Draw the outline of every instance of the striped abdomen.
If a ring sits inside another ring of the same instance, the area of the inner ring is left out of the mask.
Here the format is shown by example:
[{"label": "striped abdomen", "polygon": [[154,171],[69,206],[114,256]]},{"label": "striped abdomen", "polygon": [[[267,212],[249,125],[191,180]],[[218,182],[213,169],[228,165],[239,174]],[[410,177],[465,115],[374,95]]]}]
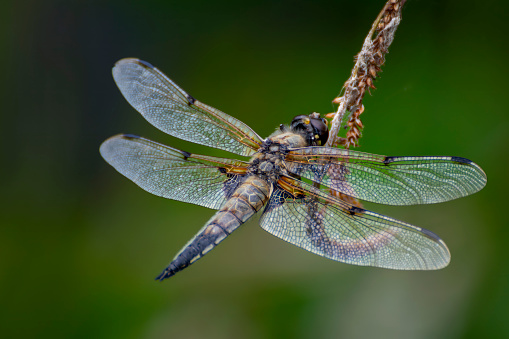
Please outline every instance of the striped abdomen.
[{"label": "striped abdomen", "polygon": [[198,233],[177,255],[170,264],[156,279],[161,280],[172,276],[196,261],[212,249],[242,224],[263,207],[268,199],[270,188],[269,183],[255,176],[251,176],[235,190],[231,197],[222,207],[205,225]]}]

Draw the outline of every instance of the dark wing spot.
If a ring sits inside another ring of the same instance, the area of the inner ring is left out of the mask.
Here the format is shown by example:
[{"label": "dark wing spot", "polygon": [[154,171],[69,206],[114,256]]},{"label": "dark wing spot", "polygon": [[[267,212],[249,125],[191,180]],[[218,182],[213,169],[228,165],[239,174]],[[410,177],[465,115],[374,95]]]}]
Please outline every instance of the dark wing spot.
[{"label": "dark wing spot", "polygon": [[395,159],[399,157],[390,156],[386,156],[384,160],[383,161],[384,164],[386,165],[391,163],[395,161],[397,160]]},{"label": "dark wing spot", "polygon": [[421,227],[420,231],[429,238],[434,240],[438,241],[442,240],[436,234],[426,229],[422,228]]},{"label": "dark wing spot", "polygon": [[472,164],[472,161],[468,159],[461,157],[451,157],[451,161],[453,162],[460,163],[468,164]]},{"label": "dark wing spot", "polygon": [[140,139],[141,137],[135,135],[129,134],[124,134],[121,136],[125,139],[131,140],[134,139]]},{"label": "dark wing spot", "polygon": [[149,62],[138,59],[137,62],[141,65],[148,68],[152,69],[156,68],[154,66],[149,63]]},{"label": "dark wing spot", "polygon": [[183,156],[184,156],[184,160],[187,160],[191,155],[191,153],[184,151],[180,151]]},{"label": "dark wing spot", "polygon": [[306,196],[302,194],[298,194],[294,196],[291,196],[291,193],[290,196],[291,198],[299,200],[300,199],[304,199]]},{"label": "dark wing spot", "polygon": [[227,171],[225,168],[221,167],[219,167],[218,170],[223,174],[225,174]]},{"label": "dark wing spot", "polygon": [[187,95],[188,104],[190,105],[193,105],[195,103],[196,99],[190,95],[188,94]]},{"label": "dark wing spot", "polygon": [[349,208],[348,211],[351,215],[358,214],[360,214],[364,212],[365,210],[363,208],[355,207],[357,206],[353,206]]}]

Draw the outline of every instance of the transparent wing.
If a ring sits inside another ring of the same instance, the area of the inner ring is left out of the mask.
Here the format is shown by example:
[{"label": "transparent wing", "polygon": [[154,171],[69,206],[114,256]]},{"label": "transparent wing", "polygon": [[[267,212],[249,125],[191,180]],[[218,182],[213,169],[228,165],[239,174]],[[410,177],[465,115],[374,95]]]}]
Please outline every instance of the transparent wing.
[{"label": "transparent wing", "polygon": [[247,163],[241,161],[191,154],[140,137],[129,135],[118,135],[108,139],[101,145],[100,152],[104,159],[118,171],[148,192],[166,198],[199,205],[213,209],[219,209],[244,179]]},{"label": "transparent wing", "polygon": [[207,146],[224,150],[244,156],[249,156],[255,153],[263,141],[252,129],[240,121],[216,109],[196,100],[180,88],[160,71],[148,63],[140,60],[131,58],[118,61],[113,68],[113,76],[117,85],[127,101],[153,125],[164,132],[178,138]]},{"label": "transparent wing", "polygon": [[350,205],[298,180],[283,177],[281,178],[268,203],[260,220],[261,227],[273,235],[304,249],[327,258],[350,264],[405,270],[428,270],[439,269],[447,266],[450,260],[450,254],[446,245],[437,235],[424,229]]},{"label": "transparent wing", "polygon": [[291,150],[287,157],[287,169],[292,173],[328,187],[333,190],[362,200],[389,205],[402,205],[425,204],[442,202],[458,198],[475,193],[485,186],[487,179],[485,174],[479,166],[468,159],[457,157],[390,157],[341,149],[321,147],[309,147]]}]

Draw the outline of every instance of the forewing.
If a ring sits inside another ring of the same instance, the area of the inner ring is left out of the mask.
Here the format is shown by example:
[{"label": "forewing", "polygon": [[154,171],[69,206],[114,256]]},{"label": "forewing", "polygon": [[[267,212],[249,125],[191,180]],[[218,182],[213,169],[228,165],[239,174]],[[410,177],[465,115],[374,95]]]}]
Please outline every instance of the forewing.
[{"label": "forewing", "polygon": [[249,156],[255,153],[263,141],[250,127],[238,120],[216,109],[196,100],[179,87],[159,70],[148,63],[137,59],[121,59],[116,63],[112,71],[115,82],[126,99],[147,120],[153,125],[164,132],[178,138],[207,146],[224,150],[244,156]]},{"label": "forewing", "polygon": [[328,187],[333,190],[362,200],[389,205],[405,205],[437,203],[451,200],[475,193],[485,186],[487,179],[485,174],[479,166],[468,159],[457,157],[390,157],[341,149],[321,147],[308,147],[291,150],[287,157],[287,169],[292,173]]},{"label": "forewing", "polygon": [[274,191],[260,220],[261,227],[270,233],[301,248],[330,259],[350,264],[405,270],[434,270],[447,266],[450,260],[450,254],[446,245],[437,235],[424,229],[350,205],[298,180],[283,177]]},{"label": "forewing", "polygon": [[178,150],[140,137],[129,135],[118,135],[108,139],[101,145],[100,152],[104,159],[118,171],[148,192],[166,198],[199,205],[214,209],[219,209],[243,180],[245,171],[248,164],[242,161],[197,155]]}]

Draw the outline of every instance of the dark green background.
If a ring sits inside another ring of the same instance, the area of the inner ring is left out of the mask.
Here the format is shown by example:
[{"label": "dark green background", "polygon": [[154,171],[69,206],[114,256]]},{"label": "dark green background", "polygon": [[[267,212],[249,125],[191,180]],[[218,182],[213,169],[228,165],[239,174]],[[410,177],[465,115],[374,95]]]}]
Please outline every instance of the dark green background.
[{"label": "dark green background", "polygon": [[452,263],[444,270],[428,272],[404,272],[345,265],[315,256],[275,238],[250,221],[206,257],[187,270],[162,283],[152,281],[179,249],[201,228],[213,211],[149,195],[121,176],[102,160],[98,151],[101,141],[121,131],[140,135],[192,152],[218,155],[222,153],[178,140],[156,130],[128,105],[112,81],[111,66],[122,57],[139,57],[157,66],[195,97],[244,121],[264,137],[297,114],[332,111],[331,102],[350,73],[354,57],[384,1],[29,1],[5,2],[0,13],[1,127],[0,330],[4,338],[367,338],[469,338],[509,336],[508,155],[509,145],[507,20],[509,5],[503,1],[408,1],[401,24],[373,96],[365,98],[364,133],[359,150],[388,155],[452,155],[470,158],[483,167],[488,177],[488,187],[473,196],[438,205],[405,207],[367,206],[374,210],[431,230],[444,238],[452,253]]}]

